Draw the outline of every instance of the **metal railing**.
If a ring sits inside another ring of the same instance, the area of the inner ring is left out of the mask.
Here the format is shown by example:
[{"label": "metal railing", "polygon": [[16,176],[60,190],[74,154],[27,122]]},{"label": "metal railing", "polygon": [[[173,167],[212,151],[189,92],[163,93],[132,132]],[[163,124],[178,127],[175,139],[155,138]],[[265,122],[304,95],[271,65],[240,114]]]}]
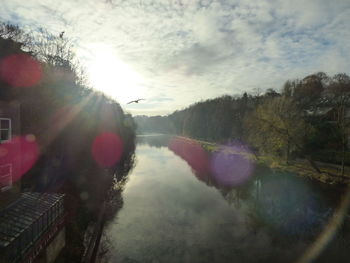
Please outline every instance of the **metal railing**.
[{"label": "metal railing", "polygon": [[20,199],[2,211],[0,217],[0,258],[7,262],[20,262],[30,251],[37,242],[54,226],[64,218],[64,209],[63,205],[64,195],[56,194],[23,193]]}]

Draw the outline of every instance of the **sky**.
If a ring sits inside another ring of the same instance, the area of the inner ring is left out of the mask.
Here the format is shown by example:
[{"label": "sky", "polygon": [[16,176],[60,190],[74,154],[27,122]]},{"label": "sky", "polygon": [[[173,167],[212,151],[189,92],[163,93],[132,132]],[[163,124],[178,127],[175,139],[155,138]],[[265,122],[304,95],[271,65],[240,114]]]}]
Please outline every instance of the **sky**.
[{"label": "sky", "polygon": [[[309,74],[322,71],[330,75],[341,72],[350,74],[350,0],[261,0],[257,1],[229,0],[91,0],[1,0],[0,17],[2,21],[16,24],[27,30],[36,30],[41,27],[58,36],[64,30],[64,36],[73,43],[77,58],[86,70],[87,76],[91,85],[117,100],[125,110],[135,115],[165,115],[198,101],[223,95],[239,95],[245,92],[257,94],[269,88],[280,89],[287,79],[302,78]],[[127,104],[127,102],[139,98],[145,99],[139,103]]]}]

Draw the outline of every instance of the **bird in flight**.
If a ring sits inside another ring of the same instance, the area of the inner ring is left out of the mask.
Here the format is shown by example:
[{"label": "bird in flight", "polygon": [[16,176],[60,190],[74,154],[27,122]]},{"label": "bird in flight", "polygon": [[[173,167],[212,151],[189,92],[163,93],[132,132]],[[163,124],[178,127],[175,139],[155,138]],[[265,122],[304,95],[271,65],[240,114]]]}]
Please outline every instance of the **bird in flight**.
[{"label": "bird in flight", "polygon": [[128,104],[135,103],[139,103],[139,101],[144,100],[146,99],[136,99],[138,100],[134,100],[127,103]]}]

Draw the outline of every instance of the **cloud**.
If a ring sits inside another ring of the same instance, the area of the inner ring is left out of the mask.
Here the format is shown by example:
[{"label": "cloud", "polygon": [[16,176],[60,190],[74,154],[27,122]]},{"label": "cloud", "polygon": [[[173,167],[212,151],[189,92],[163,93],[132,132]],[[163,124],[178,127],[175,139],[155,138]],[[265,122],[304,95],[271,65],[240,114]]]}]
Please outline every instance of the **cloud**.
[{"label": "cloud", "polygon": [[[3,3],[0,8],[1,18],[31,29],[43,27],[56,34],[62,31],[76,43],[77,54],[83,63],[89,60],[94,51],[91,47],[102,43],[115,51],[119,58],[144,78],[145,95],[149,104],[128,106],[127,109],[134,113],[141,111],[164,114],[183,107],[199,100],[226,94],[236,94],[256,89],[279,88],[286,79],[300,77],[322,70],[331,74],[350,71],[350,31],[348,27],[350,20],[350,2],[346,0],[333,1],[319,0],[263,0],[259,1],[227,0],[216,1],[178,0],[164,0],[150,1],[130,0],[126,1],[116,0],[82,0],[74,1],[14,0]],[[163,101],[162,98],[171,98],[172,100]],[[160,92],[167,96],[159,96]]]}]

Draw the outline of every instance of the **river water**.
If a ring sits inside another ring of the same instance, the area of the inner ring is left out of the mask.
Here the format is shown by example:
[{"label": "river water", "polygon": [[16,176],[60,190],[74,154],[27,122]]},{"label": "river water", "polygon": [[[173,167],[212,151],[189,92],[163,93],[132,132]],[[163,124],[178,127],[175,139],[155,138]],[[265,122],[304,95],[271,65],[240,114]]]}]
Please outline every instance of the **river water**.
[{"label": "river water", "polygon": [[[333,188],[290,174],[282,173],[252,164],[246,167],[237,159],[228,159],[233,166],[225,166],[225,162],[217,162],[206,156],[205,162],[217,163],[228,176],[235,170],[241,175],[237,181],[211,175],[213,172],[203,169],[203,154],[194,143],[189,146],[174,144],[171,138],[164,136],[143,136],[138,138],[138,144],[136,152],[136,166],[130,174],[123,193],[123,206],[115,218],[106,226],[105,233],[109,246],[107,254],[108,262],[295,262],[303,255],[309,251],[329,222],[341,196],[341,189]],[[350,262],[349,224],[346,219],[334,236],[317,258],[316,262]],[[249,171],[249,178],[245,178],[245,171]]]}]

